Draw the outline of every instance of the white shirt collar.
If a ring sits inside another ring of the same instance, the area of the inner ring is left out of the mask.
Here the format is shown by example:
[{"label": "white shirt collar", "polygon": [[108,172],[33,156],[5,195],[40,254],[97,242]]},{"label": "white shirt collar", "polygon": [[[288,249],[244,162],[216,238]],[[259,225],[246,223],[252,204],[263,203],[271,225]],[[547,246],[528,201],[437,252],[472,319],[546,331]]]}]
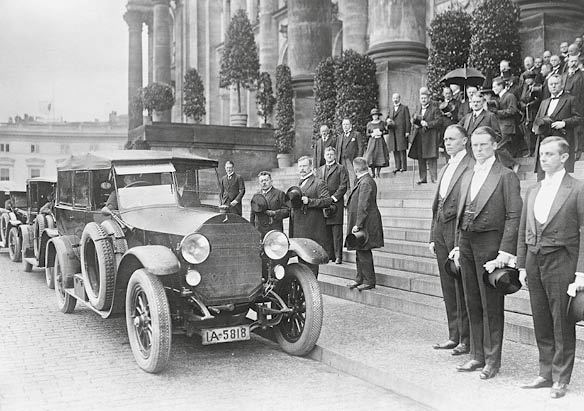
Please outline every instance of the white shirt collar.
[{"label": "white shirt collar", "polygon": [[358,174],[355,175],[357,176],[355,177],[360,178],[366,174],[368,174],[368,171],[364,171]]},{"label": "white shirt collar", "polygon": [[302,181],[306,180],[308,178],[313,175],[313,171],[310,172],[302,178]]},{"label": "white shirt collar", "polygon": [[499,94],[500,99],[506,92],[507,91],[504,87],[500,93]]},{"label": "white shirt collar", "polygon": [[456,164],[460,163],[466,154],[466,150],[464,149],[463,149],[457,153],[451,158],[448,160],[448,164]]},{"label": "white shirt collar", "polygon": [[484,109],[482,108],[478,111],[473,111],[473,114],[476,118],[477,117],[482,113]]},{"label": "white shirt collar", "polygon": [[544,186],[552,186],[559,185],[563,179],[566,173],[565,167],[561,169],[552,175],[551,176],[546,173],[545,177],[541,182],[543,187]]},{"label": "white shirt collar", "polygon": [[492,166],[496,160],[496,156],[494,155],[488,159],[482,164],[480,164],[477,160],[477,162],[474,167],[474,172],[481,171],[490,170]]},{"label": "white shirt collar", "polygon": [[228,179],[229,178],[231,177],[235,174],[233,171],[231,174],[227,174]]},{"label": "white shirt collar", "polygon": [[273,186],[272,186],[267,190],[262,190],[262,193],[265,194],[266,194],[272,190]]}]

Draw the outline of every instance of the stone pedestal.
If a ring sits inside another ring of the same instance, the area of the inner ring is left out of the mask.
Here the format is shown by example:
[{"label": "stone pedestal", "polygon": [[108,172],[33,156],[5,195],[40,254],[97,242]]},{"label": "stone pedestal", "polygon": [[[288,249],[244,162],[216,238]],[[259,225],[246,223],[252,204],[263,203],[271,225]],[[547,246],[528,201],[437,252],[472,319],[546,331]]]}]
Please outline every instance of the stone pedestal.
[{"label": "stone pedestal", "polygon": [[[154,68],[153,72],[154,82],[162,83],[170,85],[171,81],[171,73],[170,66],[171,62],[170,33],[171,28],[170,25],[169,0],[153,0],[153,26],[154,42],[153,46]],[[168,110],[159,114],[162,121],[171,121],[171,112]]]},{"label": "stone pedestal", "polygon": [[368,0],[339,0],[339,19],[342,20],[342,34],[343,50],[351,49],[363,55],[367,50],[367,35],[368,17],[366,11],[368,7]]},{"label": "stone pedestal", "polygon": [[322,60],[330,56],[332,51],[331,4],[330,0],[296,0],[288,2],[288,59],[292,77],[292,86],[294,90],[295,120],[296,139],[295,144],[295,154],[297,158],[304,155],[310,155],[311,151],[312,132],[312,122],[314,107],[314,100],[312,88],[315,69]]},{"label": "stone pedestal", "polygon": [[139,90],[143,86],[142,71],[142,35],[143,19],[142,14],[136,11],[126,11],[124,18],[128,25],[129,33],[128,77],[128,129],[130,130],[142,125],[142,105],[135,106],[134,102]]}]

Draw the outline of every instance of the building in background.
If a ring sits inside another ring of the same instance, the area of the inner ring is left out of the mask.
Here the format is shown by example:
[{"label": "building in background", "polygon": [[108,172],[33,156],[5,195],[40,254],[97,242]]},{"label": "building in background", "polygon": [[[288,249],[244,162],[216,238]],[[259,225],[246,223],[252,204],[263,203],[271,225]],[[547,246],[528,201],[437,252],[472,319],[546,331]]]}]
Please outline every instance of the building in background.
[{"label": "building in background", "polygon": [[[296,155],[308,153],[312,134],[312,122],[314,102],[312,89],[315,67],[326,57],[339,55],[347,48],[369,56],[376,62],[379,87],[379,109],[386,114],[392,93],[399,92],[405,104],[415,107],[417,91],[424,82],[429,40],[426,30],[434,15],[454,5],[472,11],[479,0],[181,0],[128,0],[125,17],[129,30],[129,96],[135,95],[137,89],[154,81],[172,85],[176,93],[176,103],[167,121],[186,122],[182,109],[182,92],[184,75],[191,67],[198,70],[205,86],[207,108],[204,123],[228,125],[231,113],[237,112],[235,92],[219,88],[218,74],[224,36],[232,16],[239,9],[245,9],[254,28],[262,71],[267,71],[275,82],[275,69],[278,64],[287,64],[292,71],[295,105]],[[521,9],[521,34],[524,54],[538,54],[547,49],[558,50],[561,41],[570,41],[582,34],[581,22],[584,18],[584,0],[543,1],[539,0],[515,0]],[[244,92],[249,126],[258,126],[254,92]],[[129,121],[130,130],[142,124],[142,115],[131,115]],[[143,61],[147,61],[147,79],[143,79]]]}]

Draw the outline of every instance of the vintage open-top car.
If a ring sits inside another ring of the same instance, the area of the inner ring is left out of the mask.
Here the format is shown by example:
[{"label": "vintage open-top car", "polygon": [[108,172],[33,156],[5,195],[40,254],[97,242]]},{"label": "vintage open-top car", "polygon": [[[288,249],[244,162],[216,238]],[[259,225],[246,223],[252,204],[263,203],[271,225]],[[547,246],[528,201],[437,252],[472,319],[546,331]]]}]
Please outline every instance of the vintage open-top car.
[{"label": "vintage open-top car", "polygon": [[14,259],[20,251],[20,243],[16,244],[16,239],[12,237],[12,244],[10,236],[12,228],[17,228],[21,224],[26,223],[27,219],[27,205],[26,190],[24,186],[19,185],[14,182],[2,182],[0,185],[1,198],[2,202],[0,205],[0,248],[8,247],[9,255],[14,262]]},{"label": "vintage open-top car", "polygon": [[314,240],[289,238],[282,232],[272,231],[261,240],[260,235],[248,221],[236,214],[224,213],[219,210],[217,161],[192,155],[167,152],[130,150],[115,152],[74,155],[59,165],[58,172],[58,190],[55,212],[59,236],[51,239],[47,246],[47,267],[53,267],[58,304],[61,311],[71,313],[78,301],[105,318],[125,313],[129,341],[136,361],[143,370],[154,373],[161,371],[168,363],[172,333],[201,334],[203,344],[248,340],[253,330],[273,328],[276,339],[285,351],[294,355],[305,355],[311,351],[319,337],[322,321],[322,300],[316,276],[304,264],[288,261],[296,255],[313,264],[327,263],[327,253]]}]

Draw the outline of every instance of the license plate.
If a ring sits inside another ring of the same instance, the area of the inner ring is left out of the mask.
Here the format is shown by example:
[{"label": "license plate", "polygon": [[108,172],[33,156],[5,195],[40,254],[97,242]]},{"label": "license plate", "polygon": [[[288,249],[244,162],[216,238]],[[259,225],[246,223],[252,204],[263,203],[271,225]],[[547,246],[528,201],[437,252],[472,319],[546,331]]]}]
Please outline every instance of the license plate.
[{"label": "license plate", "polygon": [[228,342],[250,340],[250,329],[249,325],[242,325],[240,326],[230,327],[211,329],[202,329],[202,344],[205,345],[223,343]]}]

